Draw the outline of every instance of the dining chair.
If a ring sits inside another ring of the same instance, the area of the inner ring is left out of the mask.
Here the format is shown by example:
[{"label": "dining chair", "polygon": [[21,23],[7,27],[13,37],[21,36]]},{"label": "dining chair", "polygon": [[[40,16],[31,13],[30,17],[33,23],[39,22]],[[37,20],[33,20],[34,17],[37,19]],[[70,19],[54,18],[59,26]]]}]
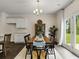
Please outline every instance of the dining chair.
[{"label": "dining chair", "polygon": [[26,59],[27,55],[27,54],[31,54],[31,44],[28,43],[28,42],[30,39],[30,34],[28,34],[24,36],[24,39],[27,51],[26,50],[25,59]]},{"label": "dining chair", "polygon": [[4,37],[4,47],[3,48],[5,56],[6,56],[6,55],[9,50],[11,46],[10,44],[11,42],[11,34],[5,34]]},{"label": "dining chair", "polygon": [[[46,42],[40,41],[37,41],[33,42],[33,44],[32,51],[36,51],[37,55],[37,59],[40,59],[41,57],[41,55],[42,51],[46,52],[45,43]],[[46,55],[45,58],[46,59]],[[32,56],[32,58],[33,58],[33,57]]]},{"label": "dining chair", "polygon": [[51,38],[52,42],[51,40],[51,43],[46,44],[47,50],[47,54],[45,54],[49,57],[47,58],[49,59],[50,54],[51,55],[54,55],[54,59],[56,59],[55,49],[55,45],[54,38]]},{"label": "dining chair", "polygon": [[4,44],[1,40],[0,45],[0,53],[4,55],[3,52],[4,54],[4,48],[3,50],[4,46]]}]

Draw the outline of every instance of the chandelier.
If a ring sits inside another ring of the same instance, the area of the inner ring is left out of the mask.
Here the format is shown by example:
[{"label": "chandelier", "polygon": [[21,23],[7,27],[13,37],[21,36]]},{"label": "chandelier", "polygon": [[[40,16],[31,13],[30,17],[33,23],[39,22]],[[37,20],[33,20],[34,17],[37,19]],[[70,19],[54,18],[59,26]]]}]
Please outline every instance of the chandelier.
[{"label": "chandelier", "polygon": [[37,6],[36,7],[33,11],[33,14],[39,16],[43,11],[40,7],[40,6],[39,2],[41,1],[37,0],[36,3]]}]

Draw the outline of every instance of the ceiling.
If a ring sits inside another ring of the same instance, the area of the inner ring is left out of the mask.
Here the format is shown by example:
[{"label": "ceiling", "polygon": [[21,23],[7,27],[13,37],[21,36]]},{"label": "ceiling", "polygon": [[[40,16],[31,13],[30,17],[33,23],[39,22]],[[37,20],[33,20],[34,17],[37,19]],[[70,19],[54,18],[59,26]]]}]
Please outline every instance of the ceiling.
[{"label": "ceiling", "polygon": [[[5,12],[9,14],[15,14],[13,15],[18,14],[22,15],[27,14],[32,14],[33,12],[33,10],[36,6],[36,0],[0,0],[0,12]],[[43,9],[44,13],[44,14],[48,14],[53,13],[61,9],[62,8],[63,8],[69,4],[69,2],[70,4],[72,0],[40,0],[40,7]]]}]

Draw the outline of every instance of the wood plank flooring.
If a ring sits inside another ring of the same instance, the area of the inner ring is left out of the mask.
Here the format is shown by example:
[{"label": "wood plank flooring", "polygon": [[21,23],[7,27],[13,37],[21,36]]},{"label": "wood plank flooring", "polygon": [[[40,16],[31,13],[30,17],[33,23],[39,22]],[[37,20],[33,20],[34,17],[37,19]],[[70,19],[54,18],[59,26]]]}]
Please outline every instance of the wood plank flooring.
[{"label": "wood plank flooring", "polygon": [[22,50],[25,45],[23,44],[17,44],[13,43],[11,47],[8,49],[6,57],[3,56],[3,53],[0,53],[0,59],[14,59],[15,56]]},{"label": "wood plank flooring", "polygon": [[[55,53],[56,51],[56,59],[79,59],[78,57],[77,57],[67,50],[59,46],[56,46]],[[15,58],[16,59],[25,59],[26,48],[24,47],[21,51]],[[32,55],[33,53],[33,59],[37,59],[37,56],[36,51],[33,51]],[[41,57],[40,59],[46,59],[44,58],[45,56],[45,52],[42,52]],[[54,56],[53,55],[49,55],[49,59],[54,59]],[[27,55],[27,59],[30,59],[32,57],[29,55]],[[47,58],[48,59],[48,55]]]},{"label": "wood plank flooring", "polygon": [[56,48],[56,49],[63,59],[79,59],[79,57],[76,56],[64,48],[63,48],[59,46],[54,47]]}]

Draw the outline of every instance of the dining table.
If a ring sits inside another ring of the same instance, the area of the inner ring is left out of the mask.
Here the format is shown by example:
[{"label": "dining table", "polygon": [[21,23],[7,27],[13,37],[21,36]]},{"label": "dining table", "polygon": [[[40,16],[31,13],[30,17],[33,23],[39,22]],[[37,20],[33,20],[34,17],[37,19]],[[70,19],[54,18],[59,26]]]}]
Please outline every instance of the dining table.
[{"label": "dining table", "polygon": [[[47,46],[51,44],[51,40],[50,42],[49,38],[45,37],[44,40],[45,41],[35,41],[33,37],[33,39],[28,41],[27,44],[28,44],[32,46],[31,49],[31,59],[33,59],[32,53],[35,49],[37,53],[37,58],[40,59],[41,52],[43,49],[43,51],[47,52]],[[45,59],[46,59],[46,55],[45,54]],[[48,53],[46,53],[46,54],[47,54]]]}]

